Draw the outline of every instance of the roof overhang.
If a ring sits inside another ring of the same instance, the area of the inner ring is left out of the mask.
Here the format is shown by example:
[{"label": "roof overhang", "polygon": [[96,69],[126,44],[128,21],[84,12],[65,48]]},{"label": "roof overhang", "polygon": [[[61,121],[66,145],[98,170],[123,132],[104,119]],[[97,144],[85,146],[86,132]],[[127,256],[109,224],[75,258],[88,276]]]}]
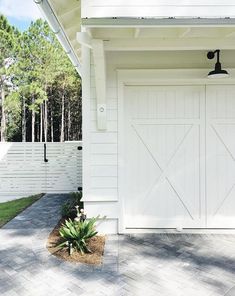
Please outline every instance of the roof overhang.
[{"label": "roof overhang", "polygon": [[160,51],[183,50],[209,50],[218,48],[231,50],[235,50],[235,19],[131,19],[83,19],[82,24],[84,28],[84,32],[77,35],[77,40],[90,48],[92,39],[99,39],[104,41],[104,51]]},{"label": "roof overhang", "polygon": [[39,7],[49,24],[51,28],[56,35],[63,48],[67,54],[78,73],[81,75],[81,49],[79,44],[76,39],[76,33],[81,30],[81,6],[79,0],[33,0]]},{"label": "roof overhang", "polygon": [[210,18],[206,19],[200,18],[116,18],[95,18],[81,19],[81,0],[33,0],[39,5],[49,24],[80,75],[82,73],[81,64],[81,46],[92,49],[95,77],[97,109],[97,128],[104,131],[107,127],[106,104],[106,63],[105,51],[165,51],[188,50],[199,50],[226,49],[235,50],[235,19],[229,18]]},{"label": "roof overhang", "polygon": [[77,71],[81,74],[81,44],[92,48],[92,40],[102,40],[104,51],[115,51],[174,50],[204,50],[220,48],[221,49],[235,49],[235,18],[141,18],[95,18],[81,19],[81,0],[33,0],[39,5],[49,24],[59,40],[72,62]]}]

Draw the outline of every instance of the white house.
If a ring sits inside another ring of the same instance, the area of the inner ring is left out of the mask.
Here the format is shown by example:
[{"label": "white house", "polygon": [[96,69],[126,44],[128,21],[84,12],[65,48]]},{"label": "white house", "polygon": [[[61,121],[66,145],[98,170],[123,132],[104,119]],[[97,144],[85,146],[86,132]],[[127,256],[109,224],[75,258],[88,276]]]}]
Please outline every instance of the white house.
[{"label": "white house", "polygon": [[[34,0],[42,9],[47,19],[73,63],[82,77],[83,85],[83,187],[85,208],[89,216],[108,215],[102,229],[107,232],[120,233],[135,231],[153,231],[160,229],[188,228],[193,229],[235,228],[235,2],[231,0],[62,0]],[[217,62],[216,71],[208,76],[208,72],[213,71],[219,52],[222,70]]]}]

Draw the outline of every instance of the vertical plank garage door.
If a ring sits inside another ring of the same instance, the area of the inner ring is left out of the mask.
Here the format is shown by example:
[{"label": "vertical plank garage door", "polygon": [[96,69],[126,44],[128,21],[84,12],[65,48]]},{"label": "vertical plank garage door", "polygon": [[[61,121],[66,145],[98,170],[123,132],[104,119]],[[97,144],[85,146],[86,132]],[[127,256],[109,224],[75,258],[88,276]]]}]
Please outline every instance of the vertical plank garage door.
[{"label": "vertical plank garage door", "polygon": [[207,112],[206,121],[206,153],[207,157],[206,168],[206,185],[207,223],[207,227],[212,228],[235,228],[235,86],[230,85],[207,86],[206,93],[206,108]]},{"label": "vertical plank garage door", "polygon": [[124,223],[126,228],[148,228],[205,227],[204,191],[204,180],[205,180],[202,157],[204,152],[205,142],[204,132],[205,128],[205,86],[127,86],[125,89],[124,108],[125,126],[124,131],[124,176],[122,184],[124,196]]},{"label": "vertical plank garage door", "polygon": [[174,228],[178,227],[189,228],[235,228],[235,86],[229,85],[209,86],[129,86],[125,88],[124,111],[125,122],[124,135],[124,175],[122,183],[124,206],[124,223],[126,228]]}]

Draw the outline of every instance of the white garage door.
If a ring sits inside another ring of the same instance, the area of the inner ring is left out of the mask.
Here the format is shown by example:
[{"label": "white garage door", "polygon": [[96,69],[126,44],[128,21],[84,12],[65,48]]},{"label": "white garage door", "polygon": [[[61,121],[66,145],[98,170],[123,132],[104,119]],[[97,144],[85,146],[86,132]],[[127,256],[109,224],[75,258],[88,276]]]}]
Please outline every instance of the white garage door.
[{"label": "white garage door", "polygon": [[206,164],[206,183],[207,221],[207,227],[212,228],[235,228],[235,86],[207,86],[206,99],[206,137],[207,141],[206,150],[207,159]]},{"label": "white garage door", "polygon": [[128,86],[125,90],[125,99],[124,116],[125,120],[124,155],[125,173],[123,185],[124,201],[124,223],[126,228],[176,228],[235,227],[235,121],[235,87],[231,86],[172,86]]}]

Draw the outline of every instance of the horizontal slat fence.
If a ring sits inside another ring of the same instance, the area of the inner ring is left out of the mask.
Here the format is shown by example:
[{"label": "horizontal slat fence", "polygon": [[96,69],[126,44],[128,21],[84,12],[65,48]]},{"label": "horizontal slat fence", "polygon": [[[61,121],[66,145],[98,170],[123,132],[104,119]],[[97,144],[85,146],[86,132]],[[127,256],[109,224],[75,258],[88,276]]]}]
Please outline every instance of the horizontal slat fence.
[{"label": "horizontal slat fence", "polygon": [[[77,191],[78,187],[82,187],[82,150],[78,149],[78,147],[82,147],[82,142],[76,142],[52,143],[46,143],[46,155],[44,155],[44,143],[15,143],[0,143],[0,202],[43,192],[44,193],[64,193]],[[48,162],[43,161],[45,156],[48,160]]]}]

